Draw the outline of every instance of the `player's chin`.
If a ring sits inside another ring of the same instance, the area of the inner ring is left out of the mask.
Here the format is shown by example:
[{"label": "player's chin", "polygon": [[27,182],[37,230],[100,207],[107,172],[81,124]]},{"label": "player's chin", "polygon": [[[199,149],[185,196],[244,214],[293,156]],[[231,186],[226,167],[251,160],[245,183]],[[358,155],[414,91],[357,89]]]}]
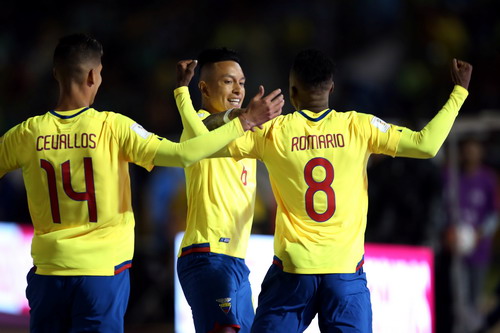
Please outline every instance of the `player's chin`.
[{"label": "player's chin", "polygon": [[242,104],[241,103],[237,104],[230,103],[228,104],[227,104],[225,108],[226,110],[230,109],[234,109],[241,108],[242,106]]}]

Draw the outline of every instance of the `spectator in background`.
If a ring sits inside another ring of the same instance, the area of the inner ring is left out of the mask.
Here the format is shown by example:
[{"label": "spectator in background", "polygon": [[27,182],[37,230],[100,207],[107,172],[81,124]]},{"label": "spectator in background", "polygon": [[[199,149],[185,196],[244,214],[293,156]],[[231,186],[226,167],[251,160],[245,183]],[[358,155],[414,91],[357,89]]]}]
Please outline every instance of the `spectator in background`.
[{"label": "spectator in background", "polygon": [[445,188],[447,192],[446,199],[448,218],[444,236],[445,246],[456,260],[452,267],[451,284],[455,290],[452,296],[456,305],[455,319],[458,327],[466,332],[477,330],[482,320],[480,314],[480,304],[485,278],[489,268],[492,241],[498,225],[497,206],[497,178],[495,172],[484,163],[484,147],[481,141],[473,137],[467,137],[459,143],[459,169],[453,178],[453,169],[449,168],[444,174]]}]

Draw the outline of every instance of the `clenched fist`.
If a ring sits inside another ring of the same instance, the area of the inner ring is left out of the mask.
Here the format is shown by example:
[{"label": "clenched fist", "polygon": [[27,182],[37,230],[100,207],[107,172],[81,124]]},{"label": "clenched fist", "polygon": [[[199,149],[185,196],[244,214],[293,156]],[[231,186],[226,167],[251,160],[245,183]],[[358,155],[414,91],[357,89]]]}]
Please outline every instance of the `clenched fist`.
[{"label": "clenched fist", "polygon": [[451,68],[451,72],[452,80],[454,84],[459,85],[466,89],[468,89],[472,71],[472,65],[466,62],[461,60],[453,59]]}]

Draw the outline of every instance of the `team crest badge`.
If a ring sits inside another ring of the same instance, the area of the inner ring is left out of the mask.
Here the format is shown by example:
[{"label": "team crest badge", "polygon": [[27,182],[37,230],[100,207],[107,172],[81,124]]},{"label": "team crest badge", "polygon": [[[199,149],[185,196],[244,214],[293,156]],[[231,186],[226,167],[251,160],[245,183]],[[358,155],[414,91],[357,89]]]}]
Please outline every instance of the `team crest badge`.
[{"label": "team crest badge", "polygon": [[219,304],[219,306],[224,313],[227,314],[228,314],[231,308],[231,298],[221,298],[216,300]]}]

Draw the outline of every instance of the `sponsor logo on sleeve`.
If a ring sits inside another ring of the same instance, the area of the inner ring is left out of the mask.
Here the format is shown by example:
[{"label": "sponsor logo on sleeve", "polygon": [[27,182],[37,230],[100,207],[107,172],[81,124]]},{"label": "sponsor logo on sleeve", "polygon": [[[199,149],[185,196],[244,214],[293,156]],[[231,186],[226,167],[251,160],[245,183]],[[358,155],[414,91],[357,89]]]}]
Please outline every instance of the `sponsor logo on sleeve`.
[{"label": "sponsor logo on sleeve", "polygon": [[385,133],[389,130],[390,126],[391,125],[387,123],[379,118],[374,116],[371,121],[371,124],[375,126],[377,128],[382,132]]},{"label": "sponsor logo on sleeve", "polygon": [[132,126],[131,124],[131,129],[137,133],[140,136],[144,139],[147,139],[151,134],[151,133],[144,129],[140,124],[136,123],[135,122]]}]

